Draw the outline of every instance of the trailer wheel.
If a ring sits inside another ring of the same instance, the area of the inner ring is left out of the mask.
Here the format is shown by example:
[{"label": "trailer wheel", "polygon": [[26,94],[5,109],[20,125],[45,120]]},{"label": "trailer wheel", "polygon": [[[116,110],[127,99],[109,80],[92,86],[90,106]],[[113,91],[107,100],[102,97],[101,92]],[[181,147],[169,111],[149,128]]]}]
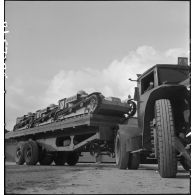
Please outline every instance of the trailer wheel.
[{"label": "trailer wheel", "polygon": [[115,152],[116,166],[120,169],[126,169],[128,167],[129,153],[130,152],[126,152],[126,149],[125,140],[118,131],[116,136],[115,143]]},{"label": "trailer wheel", "polygon": [[170,100],[166,99],[160,99],[155,102],[155,112],[157,136],[157,148],[158,166],[159,172],[162,178],[172,178],[176,177],[177,169],[177,164],[176,151],[174,147],[175,141],[175,128],[174,124],[172,106],[171,108]]},{"label": "trailer wheel", "polygon": [[44,152],[42,157],[41,157],[39,161],[40,165],[51,165],[53,161],[53,155],[49,153],[45,152]]},{"label": "trailer wheel", "polygon": [[140,153],[138,152],[136,153],[131,153],[129,154],[128,169],[133,169],[134,170],[138,169],[140,162]]},{"label": "trailer wheel", "polygon": [[73,166],[76,165],[77,161],[78,163],[79,158],[79,154],[76,152],[70,152],[67,157],[67,163],[69,166]]},{"label": "trailer wheel", "polygon": [[54,159],[55,164],[59,166],[63,166],[65,163],[67,159],[67,157],[66,153],[62,152],[57,152],[57,153]]},{"label": "trailer wheel", "polygon": [[26,144],[24,152],[25,161],[27,165],[36,165],[36,164],[38,161],[39,155],[39,151],[38,144],[34,141],[28,141]]},{"label": "trailer wheel", "polygon": [[15,161],[17,165],[23,165],[25,161],[24,156],[24,152],[25,144],[27,143],[23,142],[19,142],[16,147],[15,156]]}]

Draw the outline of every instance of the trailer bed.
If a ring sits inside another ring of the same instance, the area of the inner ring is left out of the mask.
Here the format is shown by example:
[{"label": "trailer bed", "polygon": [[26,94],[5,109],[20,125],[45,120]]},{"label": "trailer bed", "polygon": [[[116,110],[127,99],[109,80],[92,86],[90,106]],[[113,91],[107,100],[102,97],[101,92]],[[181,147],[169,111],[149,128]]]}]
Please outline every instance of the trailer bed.
[{"label": "trailer bed", "polygon": [[116,117],[103,115],[91,114],[81,114],[83,115],[78,115],[70,118],[66,118],[65,120],[57,122],[53,122],[48,124],[41,125],[36,127],[25,129],[20,130],[16,131],[12,131],[5,134],[5,139],[17,139],[17,138],[26,136],[44,133],[54,132],[58,130],[66,131],[66,129],[72,128],[76,128],[80,126],[91,126],[95,127],[106,126],[114,126],[120,124],[122,120],[121,119],[123,118],[119,117]]}]

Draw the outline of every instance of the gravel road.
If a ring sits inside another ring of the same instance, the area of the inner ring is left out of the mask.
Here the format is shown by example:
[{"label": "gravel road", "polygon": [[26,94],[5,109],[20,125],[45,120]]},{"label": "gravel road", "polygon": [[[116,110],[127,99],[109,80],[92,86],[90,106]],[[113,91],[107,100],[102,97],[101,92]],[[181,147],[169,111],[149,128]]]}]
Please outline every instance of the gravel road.
[{"label": "gravel road", "polygon": [[21,166],[5,164],[5,179],[6,193],[15,194],[79,194],[96,194],[100,193],[121,194],[134,194],[171,193],[177,194],[180,193],[189,193],[190,189],[190,176],[183,168],[179,166],[178,174],[176,178],[161,178],[157,171],[157,165],[140,165],[139,170],[118,170],[114,164],[104,164],[84,163],[80,163],[73,167],[67,166],[27,166],[25,165]]}]

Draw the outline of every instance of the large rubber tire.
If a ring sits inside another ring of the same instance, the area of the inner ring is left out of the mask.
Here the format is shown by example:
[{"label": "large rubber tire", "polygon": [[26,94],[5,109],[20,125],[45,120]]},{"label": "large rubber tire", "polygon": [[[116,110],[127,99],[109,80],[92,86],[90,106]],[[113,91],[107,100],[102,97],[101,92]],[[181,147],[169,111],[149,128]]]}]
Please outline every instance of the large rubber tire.
[{"label": "large rubber tire", "polygon": [[128,165],[129,157],[129,152],[126,152],[126,147],[125,138],[124,140],[123,135],[122,137],[118,131],[116,136],[115,143],[115,152],[116,166],[120,169],[127,169]]},{"label": "large rubber tire", "polygon": [[65,152],[57,152],[57,153],[54,159],[55,165],[62,166],[64,165],[67,159],[67,156]]},{"label": "large rubber tire", "polygon": [[15,154],[15,161],[17,165],[23,165],[25,161],[24,156],[24,154],[25,142],[19,142],[16,147]]},{"label": "large rubber tire", "polygon": [[135,170],[139,168],[140,160],[140,153],[138,152],[136,153],[131,153],[129,154],[128,169],[132,169]]},{"label": "large rubber tire", "polygon": [[79,154],[76,152],[69,152],[68,156],[67,157],[67,163],[69,166],[73,166],[76,165],[79,159]]},{"label": "large rubber tire", "polygon": [[24,156],[26,164],[29,165],[36,165],[38,161],[39,157],[39,150],[38,145],[35,141],[31,140],[32,141],[28,141],[25,146],[24,152]]},{"label": "large rubber tire", "polygon": [[175,146],[174,148],[175,142],[175,129],[173,117],[173,113],[171,105],[170,100],[166,99],[160,99],[155,102],[155,109],[156,127],[157,133],[156,131],[157,141],[157,149],[158,165],[158,169],[160,174],[162,178],[174,178],[176,177],[177,169],[177,160]]},{"label": "large rubber tire", "polygon": [[39,160],[40,165],[51,165],[53,161],[53,159],[54,159],[52,154],[45,152],[43,152],[41,158]]}]

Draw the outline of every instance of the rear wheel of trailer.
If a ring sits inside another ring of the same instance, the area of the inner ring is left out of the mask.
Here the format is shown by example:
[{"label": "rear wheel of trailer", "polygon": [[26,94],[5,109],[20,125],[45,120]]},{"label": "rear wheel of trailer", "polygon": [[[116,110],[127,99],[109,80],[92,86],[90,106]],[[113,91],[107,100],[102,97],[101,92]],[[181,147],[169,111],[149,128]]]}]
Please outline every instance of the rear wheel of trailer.
[{"label": "rear wheel of trailer", "polygon": [[41,165],[51,165],[53,161],[54,157],[55,156],[51,153],[44,151],[39,152],[41,153],[39,159],[40,166]]},{"label": "rear wheel of trailer", "polygon": [[69,152],[68,156],[67,157],[67,163],[69,166],[73,166],[76,165],[79,159],[79,153],[72,151],[74,152]]},{"label": "rear wheel of trailer", "polygon": [[39,150],[38,145],[35,141],[31,140],[32,141],[28,141],[25,145],[24,152],[24,158],[27,165],[36,165],[39,159]]},{"label": "rear wheel of trailer", "polygon": [[57,152],[54,158],[55,165],[62,166],[66,163],[67,159],[67,155],[66,152]]},{"label": "rear wheel of trailer", "polygon": [[25,161],[24,156],[24,152],[25,142],[19,142],[16,147],[15,156],[15,160],[16,164],[21,165],[23,165]]}]

